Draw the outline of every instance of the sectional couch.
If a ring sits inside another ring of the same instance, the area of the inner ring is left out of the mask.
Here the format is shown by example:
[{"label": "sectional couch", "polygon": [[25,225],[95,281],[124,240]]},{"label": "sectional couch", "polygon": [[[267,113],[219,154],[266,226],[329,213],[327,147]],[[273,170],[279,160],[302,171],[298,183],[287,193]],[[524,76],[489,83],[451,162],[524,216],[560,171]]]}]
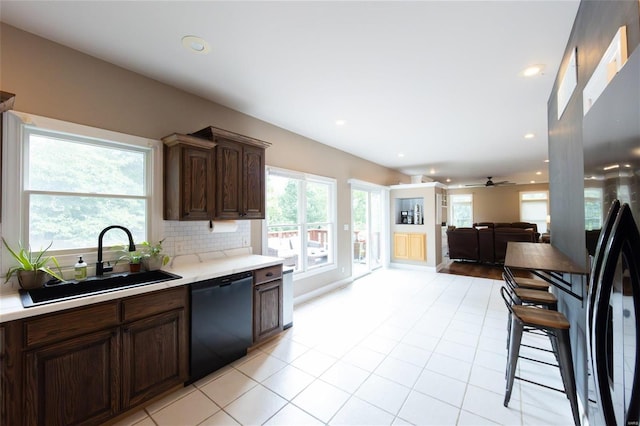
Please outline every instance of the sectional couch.
[{"label": "sectional couch", "polygon": [[504,263],[508,241],[525,242],[538,242],[540,235],[537,229],[537,225],[533,223],[521,222],[503,223],[481,222],[475,224],[470,228],[459,228],[451,227],[447,232],[449,255],[450,259],[492,263]]}]

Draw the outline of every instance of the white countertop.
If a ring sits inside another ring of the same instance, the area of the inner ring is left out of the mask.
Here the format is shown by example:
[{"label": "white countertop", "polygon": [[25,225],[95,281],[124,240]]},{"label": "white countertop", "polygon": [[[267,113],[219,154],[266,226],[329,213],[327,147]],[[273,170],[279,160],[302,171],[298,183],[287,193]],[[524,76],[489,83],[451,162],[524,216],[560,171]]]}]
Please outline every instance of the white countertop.
[{"label": "white countertop", "polygon": [[183,277],[179,279],[125,289],[94,295],[90,295],[68,300],[24,308],[17,290],[0,294],[0,323],[63,310],[111,300],[188,284],[199,281],[276,265],[284,263],[282,258],[250,254],[239,250],[238,252],[231,251],[224,253],[220,252],[205,254],[199,257],[195,255],[177,257],[168,265],[162,269]]}]

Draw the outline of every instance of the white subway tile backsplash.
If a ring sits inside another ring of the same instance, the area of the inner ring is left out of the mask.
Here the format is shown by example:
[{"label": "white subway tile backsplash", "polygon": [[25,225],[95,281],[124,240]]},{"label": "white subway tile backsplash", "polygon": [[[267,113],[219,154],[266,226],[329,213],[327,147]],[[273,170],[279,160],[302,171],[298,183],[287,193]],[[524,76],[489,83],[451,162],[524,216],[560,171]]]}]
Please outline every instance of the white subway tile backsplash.
[{"label": "white subway tile backsplash", "polygon": [[245,240],[250,240],[251,234],[251,227],[249,221],[238,221],[238,226],[236,232],[226,233],[211,233],[209,230],[209,221],[188,222],[172,221],[164,221],[164,231],[163,238],[167,238],[163,244],[167,253],[171,256],[175,256],[176,252],[175,248],[176,242],[180,243],[184,254],[194,254],[206,252],[228,250],[242,247]]}]

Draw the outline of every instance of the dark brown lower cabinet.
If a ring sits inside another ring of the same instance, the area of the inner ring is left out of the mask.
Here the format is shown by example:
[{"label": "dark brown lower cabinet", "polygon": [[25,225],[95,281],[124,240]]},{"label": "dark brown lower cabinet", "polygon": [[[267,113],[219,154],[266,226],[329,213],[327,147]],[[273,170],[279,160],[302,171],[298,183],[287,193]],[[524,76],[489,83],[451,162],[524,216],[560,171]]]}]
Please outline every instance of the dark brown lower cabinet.
[{"label": "dark brown lower cabinet", "polygon": [[185,382],[188,374],[187,286],[173,288],[89,306],[3,323],[0,329],[2,364],[2,425],[98,425],[121,413]]},{"label": "dark brown lower cabinet", "polygon": [[25,413],[25,424],[69,425],[76,424],[99,424],[117,413],[119,409],[118,397],[119,391],[119,358],[118,349],[119,329],[111,329],[97,332],[50,345],[27,352],[25,356],[25,386],[24,393]]},{"label": "dark brown lower cabinet", "polygon": [[282,297],[282,279],[278,279],[266,283],[255,286],[254,299],[254,342],[260,341],[279,333],[283,330]]},{"label": "dark brown lower cabinet", "polygon": [[122,340],[123,366],[123,408],[127,408],[138,404],[173,387],[178,383],[184,382],[186,374],[186,347],[183,341],[186,336],[183,332],[185,317],[184,309],[180,309],[133,322],[123,327]]}]

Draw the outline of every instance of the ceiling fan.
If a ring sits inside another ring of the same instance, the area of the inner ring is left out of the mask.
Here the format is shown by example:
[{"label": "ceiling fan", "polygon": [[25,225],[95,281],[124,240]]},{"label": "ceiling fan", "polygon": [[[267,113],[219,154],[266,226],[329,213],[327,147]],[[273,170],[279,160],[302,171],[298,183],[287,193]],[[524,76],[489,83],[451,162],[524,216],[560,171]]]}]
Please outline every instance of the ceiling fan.
[{"label": "ceiling fan", "polygon": [[471,184],[465,185],[468,187],[490,187],[506,185],[513,185],[516,183],[507,181],[506,180],[502,181],[495,182],[493,181],[491,176],[487,176],[487,180],[485,183]]}]

